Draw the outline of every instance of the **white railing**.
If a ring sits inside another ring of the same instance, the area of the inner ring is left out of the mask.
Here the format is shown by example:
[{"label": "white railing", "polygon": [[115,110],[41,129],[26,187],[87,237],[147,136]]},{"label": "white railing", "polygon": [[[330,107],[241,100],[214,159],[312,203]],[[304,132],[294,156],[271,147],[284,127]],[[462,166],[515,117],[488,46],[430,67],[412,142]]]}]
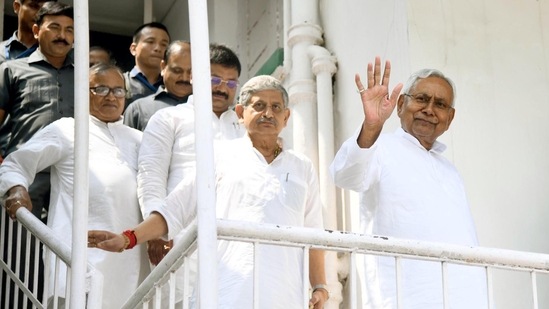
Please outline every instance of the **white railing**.
[{"label": "white railing", "polygon": [[[313,229],[222,220],[217,220],[218,239],[229,241],[242,241],[254,244],[267,244],[302,248],[304,252],[303,266],[304,290],[308,289],[308,249],[319,249],[343,253],[349,257],[348,286],[346,308],[361,308],[357,303],[358,295],[356,272],[357,258],[361,255],[377,255],[394,257],[396,262],[397,276],[397,286],[400,285],[398,276],[400,261],[404,259],[427,260],[441,263],[442,270],[442,280],[446,280],[444,270],[448,264],[459,264],[485,268],[487,275],[489,309],[494,306],[493,279],[493,272],[499,269],[523,272],[530,275],[532,309],[541,308],[538,301],[538,280],[540,275],[549,278],[549,255],[508,250],[477,247],[468,247],[364,235],[335,231],[323,231]],[[183,301],[175,299],[176,285],[182,283],[175,280],[175,272],[182,267],[185,274],[189,274],[189,268],[193,267],[189,261],[196,249],[197,226],[195,221],[183,232],[181,240],[175,244],[171,251],[151,273],[128,300],[123,308],[177,308],[190,308],[192,288],[186,275],[183,284]],[[54,236],[48,228],[23,207],[17,214],[20,222],[30,227],[29,231],[34,235],[40,235],[40,241],[58,256],[58,263],[70,264],[70,249]],[[18,293],[23,293],[32,304],[32,308],[47,308],[47,303],[44,297],[31,293],[28,284],[28,278],[19,279],[17,275],[20,265],[13,269],[9,268],[11,261],[1,261],[2,270],[0,280],[7,279],[17,284]],[[101,308],[101,277],[90,268],[90,287],[87,308]],[[1,230],[0,241],[10,241],[12,235],[5,235]],[[2,293],[10,295],[9,284],[2,287]],[[10,221],[2,210],[2,222]],[[306,292],[302,299],[306,305],[309,296]],[[9,251],[8,257],[17,255],[17,261],[21,256]],[[0,307],[9,308],[7,299]],[[37,262],[27,260],[26,265]],[[1,257],[6,253],[0,248]],[[53,299],[53,305],[57,305],[57,300]],[[254,297],[259,294],[255,290]]]},{"label": "white railing", "polygon": [[[308,249],[315,249],[342,252],[349,255],[349,290],[348,308],[359,308],[356,302],[357,296],[356,260],[358,255],[373,255],[395,257],[397,271],[396,286],[400,286],[398,271],[401,259],[427,260],[441,263],[443,280],[445,282],[447,274],[444,270],[448,264],[459,264],[486,268],[487,273],[488,299],[489,308],[494,308],[495,304],[494,295],[492,291],[493,271],[497,269],[510,270],[529,273],[531,280],[532,308],[539,309],[538,296],[538,275],[549,275],[549,255],[491,248],[460,246],[355,234],[337,231],[324,231],[312,229],[221,220],[217,220],[218,239],[249,242],[255,244],[269,244],[302,248],[305,252],[304,257],[304,283],[308,282]],[[193,245],[197,226],[193,223],[186,231],[182,242],[176,245],[128,301],[123,308],[135,308],[142,304],[146,307],[151,299],[155,299],[155,304],[164,308],[175,308],[174,302],[160,303],[161,295],[156,295],[164,284],[170,284],[170,291],[174,290],[173,273],[181,266],[190,267],[185,262],[193,250],[189,246]],[[188,298],[182,305],[184,309],[189,307]],[[305,309],[307,302],[309,295],[303,295]],[[187,281],[184,290],[190,289]],[[303,289],[307,291],[307,285]],[[257,297],[256,291],[253,297]],[[174,299],[172,295],[168,299]]]},{"label": "white railing", "polygon": [[[0,210],[0,284],[1,308],[57,308],[63,305],[59,297],[55,296],[48,299],[48,295],[55,294],[49,292],[58,290],[57,281],[50,287],[47,279],[50,272],[58,273],[60,265],[65,265],[67,269],[67,289],[63,294],[68,296],[63,301],[68,305],[70,300],[70,291],[68,291],[70,275],[71,255],[71,249],[42,222],[25,208],[19,208],[17,212],[18,221],[10,220],[4,210]],[[87,309],[101,308],[103,276],[89,264],[86,276],[87,283]],[[47,265],[41,266],[39,252],[43,249],[51,251],[55,255],[54,270]],[[39,267],[44,269],[44,278],[39,277]],[[33,272],[33,277],[29,278],[29,272]],[[43,292],[39,295],[38,291],[43,288]],[[30,254],[32,248],[36,254]],[[23,246],[25,249],[22,257],[22,250]],[[23,240],[21,235],[25,235]]]}]

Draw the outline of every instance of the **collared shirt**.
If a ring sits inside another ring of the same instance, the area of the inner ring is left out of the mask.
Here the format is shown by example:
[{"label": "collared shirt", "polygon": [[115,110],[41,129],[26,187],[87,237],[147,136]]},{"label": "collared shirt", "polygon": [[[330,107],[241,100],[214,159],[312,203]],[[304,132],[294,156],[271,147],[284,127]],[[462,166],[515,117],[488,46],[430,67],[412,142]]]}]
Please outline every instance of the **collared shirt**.
[{"label": "collared shirt", "polygon": [[142,72],[141,72],[136,65],[131,71],[123,73],[125,79],[127,92],[126,101],[126,107],[130,104],[137,99],[154,94],[155,94],[160,86],[163,85],[163,79],[159,74],[157,81],[153,84],[150,83]]},{"label": "collared shirt", "polygon": [[[342,145],[330,167],[336,186],[360,192],[361,233],[469,246],[478,245],[474,223],[469,208],[462,180],[454,166],[442,154],[446,147],[439,142],[435,142],[431,150],[426,150],[416,138],[399,128],[394,134],[382,134],[371,148],[365,149],[358,147],[357,140],[360,129]],[[401,276],[403,307],[408,308],[442,308],[442,278],[439,264],[409,260],[404,260]],[[364,307],[373,308],[396,308],[396,301],[394,259],[367,257],[364,264],[366,281],[363,285],[366,290]],[[450,304],[452,308],[486,308],[485,277],[481,270],[465,266],[449,265]]]},{"label": "collared shirt", "polygon": [[0,67],[0,106],[9,116],[9,124],[12,129],[12,135],[5,152],[9,154],[18,148],[39,130],[54,121],[64,117],[72,117],[74,113],[74,67],[72,57],[68,56],[60,70],[49,64],[39,49],[26,58],[4,62]]},{"label": "collared shirt", "polygon": [[143,132],[149,120],[155,112],[163,108],[173,106],[187,102],[188,96],[181,98],[175,96],[166,91],[161,85],[156,93],[134,101],[133,103],[128,106],[124,113],[124,124]]},{"label": "collared shirt", "polygon": [[[141,207],[145,216],[152,206],[161,204],[169,192],[188,174],[189,170],[194,171],[195,163],[195,121],[193,96],[189,96],[188,103],[162,109],[155,113],[151,118],[144,133],[139,155],[138,192]],[[234,111],[229,109],[218,118],[212,111],[212,120],[214,139],[219,140],[233,139],[244,136],[245,130]]]},{"label": "collared shirt", "polygon": [[[7,60],[16,59],[27,57],[38,48],[38,43],[28,48],[18,40],[17,31],[15,31],[11,37],[7,40],[0,42],[0,64]],[[9,119],[9,115],[6,115],[6,119],[5,119],[3,124],[0,122],[0,155],[3,155],[6,150],[11,134],[12,129],[8,119]]]},{"label": "collared shirt", "polygon": [[7,40],[0,42],[0,64],[7,60],[16,59],[27,57],[33,52],[34,52],[39,45],[36,44],[28,48],[18,40],[17,31],[15,31],[11,37]]},{"label": "collared shirt", "polygon": [[[123,125],[122,120],[110,123],[103,122],[90,115],[89,126],[89,208],[88,225],[89,229],[121,231],[135,227],[142,219],[136,196],[136,179],[138,150],[142,134],[141,132]],[[66,245],[71,246],[72,228],[74,170],[74,118],[63,118],[45,127],[17,151],[9,155],[0,167],[0,195],[3,196],[13,185],[21,185],[27,188],[33,180],[34,175],[43,168],[51,166],[51,180],[52,188],[48,219],[48,225],[53,231]],[[95,249],[88,249],[88,261],[104,275],[103,299],[102,308],[121,308],[126,299],[133,293],[149,270],[148,260],[144,246],[139,246],[134,249],[115,254]],[[59,296],[64,297],[66,270],[64,264],[59,264],[60,269],[57,274]],[[50,263],[50,269],[55,269],[55,260],[49,251],[44,259]],[[50,272],[49,286],[53,286],[54,272]]]},{"label": "collared shirt", "polygon": [[[317,175],[312,163],[308,158],[291,150],[284,150],[269,164],[260,152],[254,148],[248,135],[238,139],[218,142],[215,146],[216,190],[216,210],[218,218],[240,221],[317,228],[323,228],[322,208],[320,202]],[[280,309],[301,308],[303,304],[303,253],[301,249],[259,244],[259,251],[256,259],[260,280],[257,286],[259,293],[259,307]],[[253,308],[254,246],[248,243],[220,241],[218,248],[219,308]],[[170,238],[175,236],[180,230],[188,225],[195,216],[196,198],[193,186],[194,176],[187,178],[177,186],[167,198],[164,205],[155,209],[166,219]]]}]

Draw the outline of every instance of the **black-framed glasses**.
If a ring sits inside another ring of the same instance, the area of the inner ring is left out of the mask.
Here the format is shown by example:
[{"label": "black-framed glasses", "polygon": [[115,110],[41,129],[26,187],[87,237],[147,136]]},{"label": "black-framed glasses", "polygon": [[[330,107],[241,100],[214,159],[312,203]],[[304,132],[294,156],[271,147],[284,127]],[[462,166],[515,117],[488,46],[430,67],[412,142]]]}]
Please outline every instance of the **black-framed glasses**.
[{"label": "black-framed glasses", "polygon": [[91,90],[94,95],[102,96],[103,97],[108,96],[109,93],[112,92],[114,96],[118,98],[122,98],[126,96],[126,89],[122,88],[123,87],[110,88],[106,86],[99,86],[97,87],[90,87],[90,92]]},{"label": "black-framed glasses", "polygon": [[225,83],[228,88],[232,89],[236,88],[239,84],[239,82],[235,80],[223,80],[222,78],[214,76],[212,76],[211,79],[212,86],[217,86],[223,84],[221,83]]},{"label": "black-framed glasses", "polygon": [[420,106],[424,107],[430,104],[431,101],[435,102],[434,103],[434,107],[442,111],[447,111],[453,107],[444,100],[423,93],[417,94],[411,94],[403,93],[403,95],[408,97],[412,99],[414,103]]}]

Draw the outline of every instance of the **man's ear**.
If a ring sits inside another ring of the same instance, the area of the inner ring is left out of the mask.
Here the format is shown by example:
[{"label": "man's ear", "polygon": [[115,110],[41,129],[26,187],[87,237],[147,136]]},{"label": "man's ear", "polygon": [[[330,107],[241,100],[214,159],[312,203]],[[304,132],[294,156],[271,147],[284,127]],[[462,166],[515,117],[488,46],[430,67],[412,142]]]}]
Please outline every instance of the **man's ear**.
[{"label": "man's ear", "polygon": [[13,4],[14,13],[17,15],[18,15],[21,5],[22,4],[18,1],[14,1]]},{"label": "man's ear", "polygon": [[32,28],[32,31],[35,39],[38,39],[38,37],[40,29],[38,25],[36,24],[34,24]]},{"label": "man's ear", "polygon": [[137,44],[136,43],[132,43],[129,48],[130,53],[134,56],[136,55],[136,48]]},{"label": "man's ear", "polygon": [[402,112],[405,97],[404,95],[400,95],[397,102],[397,114],[400,118],[401,110]]},{"label": "man's ear", "polygon": [[286,126],[290,117],[290,115],[291,113],[289,108],[286,108],[285,111],[285,115],[284,122],[285,126]]},{"label": "man's ear", "polygon": [[235,111],[239,119],[243,119],[243,116],[244,106],[240,105],[242,104],[238,104],[236,105],[235,106]]},{"label": "man's ear", "polygon": [[164,70],[166,69],[167,65],[167,63],[163,60],[162,59],[160,64],[161,70],[161,76],[164,76]]}]

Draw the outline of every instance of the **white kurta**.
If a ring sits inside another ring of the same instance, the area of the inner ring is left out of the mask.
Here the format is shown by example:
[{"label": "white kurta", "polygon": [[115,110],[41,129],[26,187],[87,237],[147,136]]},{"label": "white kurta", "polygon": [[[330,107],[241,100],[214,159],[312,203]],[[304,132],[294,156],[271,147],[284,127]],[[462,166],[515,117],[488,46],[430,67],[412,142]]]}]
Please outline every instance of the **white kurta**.
[{"label": "white kurta", "polygon": [[[143,134],[143,139],[139,153],[138,192],[140,205],[145,216],[152,206],[161,204],[164,199],[187,174],[194,175],[195,161],[195,121],[193,96],[190,96],[187,103],[159,110],[151,117]],[[242,137],[246,131],[233,110],[228,110],[218,117],[212,112],[212,120],[214,140],[224,140]]]},{"label": "white kurta", "polygon": [[[318,182],[317,175],[309,158],[286,149],[269,165],[264,158],[252,145],[250,140],[247,136],[240,139],[219,143],[216,147],[216,185],[217,199],[216,209],[218,218],[234,220],[315,228],[323,228],[322,211],[319,199]],[[261,245],[258,258],[259,276],[259,308],[301,308],[303,301],[302,261],[303,254],[301,249],[287,248],[277,246]],[[219,260],[219,308],[252,308],[253,294],[253,247],[247,243],[219,241]],[[196,210],[183,207],[180,205],[195,205],[194,190],[190,184],[182,182],[167,198],[167,205],[156,209],[164,216],[168,224],[170,239],[193,219]]]},{"label": "white kurta", "polygon": [[[141,132],[123,125],[122,120],[112,123],[104,123],[91,116],[89,127],[89,210],[88,229],[120,231],[133,228],[143,220],[138,204],[136,190],[137,158],[141,137]],[[51,195],[48,218],[48,226],[71,247],[72,232],[74,151],[74,118],[64,118],[54,122],[41,130],[19,150],[9,155],[0,167],[0,195],[4,195],[8,189],[16,185],[21,185],[27,188],[32,183],[35,173],[51,165]],[[96,249],[88,249],[88,261],[104,275],[103,303],[102,308],[120,308],[150,270],[144,246],[140,246],[119,254]],[[49,286],[53,287],[54,273],[54,263],[53,254],[48,251],[45,255],[45,264],[50,267]],[[58,295],[64,297],[66,269],[63,265],[58,274]]]},{"label": "white kurta", "polygon": [[[388,236],[399,238],[472,246],[478,245],[474,223],[470,212],[461,178],[453,165],[441,153],[446,149],[443,144],[436,142],[431,150],[427,151],[416,138],[399,128],[394,134],[382,134],[370,149],[361,149],[356,142],[359,131],[344,143],[338,152],[330,168],[335,180],[336,185],[343,188],[361,192],[361,233]],[[403,308],[442,309],[442,287],[441,267],[439,263],[404,260],[402,278]],[[394,258],[366,256],[364,265],[366,280],[362,285],[365,289],[363,296],[363,308],[396,308],[396,294],[395,267]],[[449,273],[450,308],[486,308],[487,304],[485,277],[481,269],[450,264]]]}]

